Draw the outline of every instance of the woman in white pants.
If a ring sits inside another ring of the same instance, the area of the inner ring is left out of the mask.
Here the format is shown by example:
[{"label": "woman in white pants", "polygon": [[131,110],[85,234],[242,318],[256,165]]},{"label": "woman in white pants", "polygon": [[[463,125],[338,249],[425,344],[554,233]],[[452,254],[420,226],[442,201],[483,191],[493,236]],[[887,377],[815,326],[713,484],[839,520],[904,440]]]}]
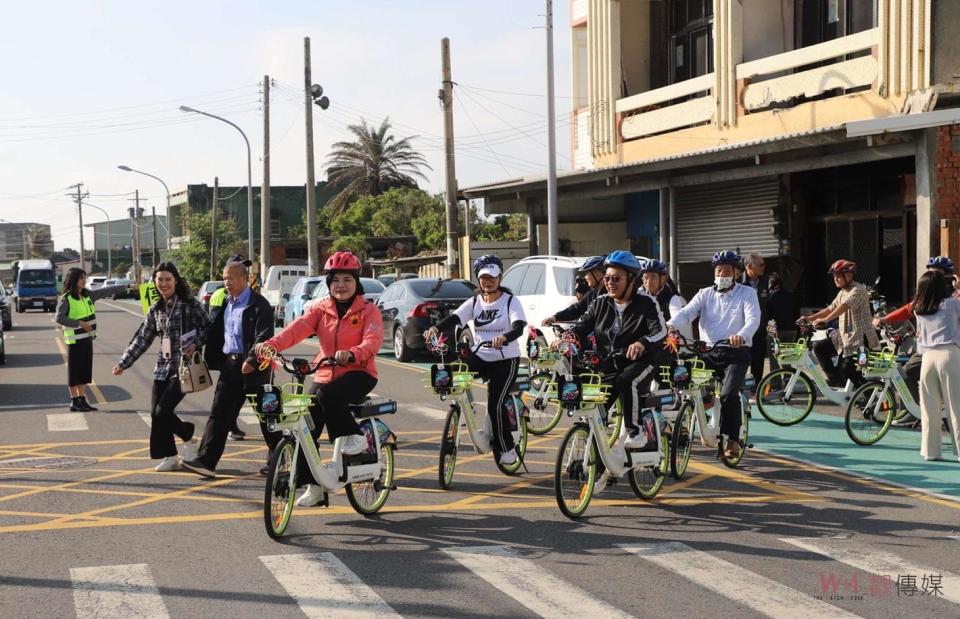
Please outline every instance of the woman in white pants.
[{"label": "woman in white pants", "polygon": [[941,409],[946,408],[947,422],[953,445],[954,457],[960,461],[960,299],[951,298],[947,278],[940,272],[931,270],[926,272],[919,281],[917,295],[913,308],[917,318],[918,328],[917,348],[922,357],[920,388],[920,400],[922,431],[921,455],[928,461],[941,459]]}]

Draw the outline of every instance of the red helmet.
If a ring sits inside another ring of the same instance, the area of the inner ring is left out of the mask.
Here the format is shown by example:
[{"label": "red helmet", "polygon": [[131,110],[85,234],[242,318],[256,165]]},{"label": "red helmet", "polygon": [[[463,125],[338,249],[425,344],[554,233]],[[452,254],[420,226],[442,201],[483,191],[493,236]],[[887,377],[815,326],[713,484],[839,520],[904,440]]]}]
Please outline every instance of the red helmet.
[{"label": "red helmet", "polygon": [[857,268],[857,264],[851,261],[840,259],[832,264],[828,272],[830,274],[855,273]]},{"label": "red helmet", "polygon": [[362,267],[360,260],[352,253],[348,251],[341,251],[333,254],[327,259],[324,268],[324,273],[343,272],[351,273],[359,277]]}]

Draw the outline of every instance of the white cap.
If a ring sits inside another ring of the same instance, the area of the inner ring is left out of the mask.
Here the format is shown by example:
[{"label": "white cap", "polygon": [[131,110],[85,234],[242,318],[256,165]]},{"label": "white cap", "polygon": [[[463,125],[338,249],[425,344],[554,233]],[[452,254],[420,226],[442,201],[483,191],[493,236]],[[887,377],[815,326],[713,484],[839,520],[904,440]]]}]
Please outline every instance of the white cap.
[{"label": "white cap", "polygon": [[478,278],[485,275],[493,277],[500,277],[502,273],[500,267],[495,264],[486,264],[478,271],[477,276]]}]

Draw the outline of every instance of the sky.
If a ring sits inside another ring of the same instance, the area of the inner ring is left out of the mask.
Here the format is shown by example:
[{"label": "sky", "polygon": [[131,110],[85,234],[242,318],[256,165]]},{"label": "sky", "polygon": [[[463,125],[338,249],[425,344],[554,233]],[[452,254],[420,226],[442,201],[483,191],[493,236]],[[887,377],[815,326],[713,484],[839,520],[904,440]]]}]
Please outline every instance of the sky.
[{"label": "sky", "polygon": [[[54,1],[5,3],[0,28],[0,66],[4,78],[0,93],[0,221],[49,223],[57,250],[79,247],[77,208],[66,195],[69,186],[82,181],[89,203],[100,207],[113,219],[124,217],[135,189],[148,199],[140,205],[163,213],[166,197],[159,182],[116,169],[122,164],[160,176],[173,191],[219,177],[221,186],[246,185],[246,153],[241,135],[223,122],[178,111],[182,104],[229,118],[246,132],[253,151],[253,185],[262,182],[263,119],[261,85],[265,74],[276,80],[270,91],[271,185],[302,185],[306,178],[303,90],[303,38],[311,37],[313,82],[322,85],[332,104],[325,112],[314,106],[316,178],[324,181],[323,163],[332,143],[351,138],[346,126],[363,120],[376,125],[389,116],[397,137],[419,136],[412,141],[433,168],[422,188],[439,194],[443,189],[443,117],[437,94],[441,85],[440,40],[450,37],[455,103],[456,164],[459,187],[545,173],[547,163],[546,102],[546,48],[543,0],[283,0],[279,2],[205,0],[152,2]],[[570,168],[570,52],[569,1],[556,0],[554,21],[558,170]],[[105,220],[103,212],[84,206],[84,223]],[[92,248],[93,232],[87,228],[85,243]]]}]

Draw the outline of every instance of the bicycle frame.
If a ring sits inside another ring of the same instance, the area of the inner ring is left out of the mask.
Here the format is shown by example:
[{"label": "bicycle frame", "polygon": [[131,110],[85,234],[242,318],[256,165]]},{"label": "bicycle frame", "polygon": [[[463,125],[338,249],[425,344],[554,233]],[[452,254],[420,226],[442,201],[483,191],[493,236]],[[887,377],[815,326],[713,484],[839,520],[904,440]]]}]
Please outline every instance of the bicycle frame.
[{"label": "bicycle frame", "polygon": [[[791,376],[784,391],[784,399],[789,399],[792,395],[796,385],[798,374],[803,373],[811,380],[822,395],[835,404],[840,405],[846,404],[852,396],[854,390],[852,382],[848,379],[843,389],[836,389],[829,386],[827,379],[822,369],[811,354],[809,345],[803,340],[804,349],[798,358],[782,358],[778,356],[778,362],[781,367],[794,369],[795,373]],[[774,347],[780,347],[779,339],[774,339]]]},{"label": "bicycle frame", "polygon": [[920,406],[914,399],[907,385],[900,364],[894,363],[881,375],[877,376],[875,372],[864,370],[864,376],[869,379],[880,381],[883,385],[883,389],[868,400],[865,409],[873,406],[878,407],[884,402],[891,389],[899,395],[900,401],[909,413],[918,419],[920,415]]},{"label": "bicycle frame", "polygon": [[[595,446],[598,454],[605,467],[604,475],[620,478],[630,470],[644,466],[655,466],[660,463],[662,456],[660,449],[653,451],[626,451],[623,446],[623,431],[619,440],[611,448],[605,440],[598,440],[597,436],[604,436],[603,404],[598,404],[592,408],[591,415],[583,416],[589,427],[588,442],[592,442]],[[662,439],[660,424],[656,423],[657,446]],[[588,465],[589,450],[585,450],[583,461],[584,466]],[[598,489],[603,490],[605,484],[600,483]]]}]

